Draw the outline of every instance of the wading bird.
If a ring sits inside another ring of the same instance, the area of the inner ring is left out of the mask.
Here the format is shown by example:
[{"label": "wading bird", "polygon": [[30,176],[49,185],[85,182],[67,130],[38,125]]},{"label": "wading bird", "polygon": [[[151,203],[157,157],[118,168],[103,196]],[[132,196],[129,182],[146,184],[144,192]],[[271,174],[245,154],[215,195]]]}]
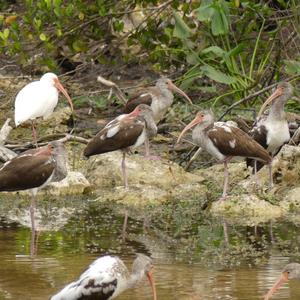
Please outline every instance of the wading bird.
[{"label": "wading bird", "polygon": [[271,161],[271,158],[267,151],[247,134],[235,126],[222,122],[214,122],[214,117],[211,111],[204,111],[202,112],[198,112],[194,120],[185,127],[178,138],[177,142],[178,144],[185,132],[194,127],[192,135],[192,138],[195,143],[207,151],[211,155],[224,163],[224,184],[222,198],[220,199],[225,199],[227,195],[228,185],[228,163],[234,156],[249,157],[254,158],[270,165]]},{"label": "wading bird", "polygon": [[34,81],[28,84],[21,89],[17,95],[15,101],[15,123],[17,127],[20,124],[29,120],[31,121],[33,137],[35,144],[37,144],[37,137],[35,128],[34,124],[34,120],[39,117],[47,118],[51,115],[53,111],[57,104],[58,100],[59,91],[61,91],[68,100],[73,112],[73,104],[71,99],[67,92],[62,85],[59,80],[57,76],[53,73],[46,73],[41,77],[39,81]]},{"label": "wading bird", "polygon": [[32,195],[30,207],[31,229],[34,235],[36,231],[35,220],[34,216],[36,203],[36,196],[39,190],[52,181],[59,181],[66,177],[67,173],[67,168],[66,164],[67,156],[66,150],[63,143],[55,140],[46,146],[28,150],[8,161],[0,168],[0,191],[11,191],[30,190]]},{"label": "wading bird", "polygon": [[142,254],[138,254],[136,259],[134,260],[131,275],[122,260],[117,257],[107,256],[101,257],[94,261],[84,273],[82,273],[79,279],[69,284],[58,293],[50,298],[50,300],[107,300],[114,299],[125,290],[132,288],[146,275],[152,288],[153,296],[153,300],[157,299],[156,294],[156,290],[152,272],[153,265],[151,259],[147,256]]},{"label": "wading bird", "polygon": [[295,279],[300,280],[300,264],[298,263],[290,263],[285,266],[279,278],[274,284],[265,297],[264,300],[268,300],[271,299],[272,295],[286,282],[291,279]]},{"label": "wading bird", "polygon": [[[253,128],[249,133],[251,137],[268,151],[273,158],[276,155],[282,146],[289,141],[290,135],[288,123],[285,115],[284,108],[285,103],[289,100],[293,92],[293,88],[291,84],[287,82],[282,82],[278,84],[277,88],[273,94],[268,98],[262,106],[260,110],[256,124]],[[247,166],[251,165],[254,169],[254,173],[260,169],[263,165],[263,164],[254,160],[249,158],[247,161]],[[272,103],[270,109],[269,114],[263,114],[264,111],[268,104]]]},{"label": "wading bird", "polygon": [[122,114],[110,122],[99,132],[96,135],[88,144],[84,150],[84,156],[88,157],[95,155],[118,150],[122,150],[123,156],[121,165],[124,185],[127,189],[128,184],[125,161],[126,154],[129,150],[137,147],[143,144],[147,140],[156,135],[157,131],[156,125],[153,119],[153,113],[150,107],[144,104],[141,104],[135,108],[134,111],[128,114]]},{"label": "wading bird", "polygon": [[156,124],[163,119],[168,109],[172,105],[174,98],[172,91],[181,95],[191,104],[193,104],[190,98],[169,79],[165,77],[160,77],[162,78],[158,79],[156,85],[154,86],[143,89],[138,93],[130,98],[125,106],[124,112],[129,113],[133,111],[139,104],[145,104],[150,106],[153,112],[154,119]]}]

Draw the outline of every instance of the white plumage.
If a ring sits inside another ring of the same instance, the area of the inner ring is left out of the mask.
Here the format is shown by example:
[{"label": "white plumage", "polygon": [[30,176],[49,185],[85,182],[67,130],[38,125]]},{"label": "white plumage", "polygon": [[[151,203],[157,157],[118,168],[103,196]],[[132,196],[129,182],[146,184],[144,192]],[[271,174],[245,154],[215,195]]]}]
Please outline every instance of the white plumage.
[{"label": "white plumage", "polygon": [[39,117],[47,118],[53,111],[57,104],[59,91],[60,91],[65,95],[69,102],[72,109],[73,109],[72,102],[68,94],[59,81],[57,76],[53,73],[47,73],[42,76],[40,80],[32,82],[23,87],[17,95],[15,101],[15,123],[17,127],[20,124],[29,120],[33,120]]},{"label": "white plumage", "polygon": [[[122,261],[117,257],[108,256],[104,256],[99,258],[93,262],[85,272],[81,274],[80,278],[76,281],[69,284],[65,287],[57,294],[51,297],[50,300],[69,300],[80,299],[87,296],[94,295],[98,294],[100,300],[102,294],[103,299],[110,299],[114,298],[122,292],[127,286],[122,285],[122,278],[125,279],[129,276],[128,271],[126,267]],[[107,295],[107,298],[104,298],[104,295]]]},{"label": "white plumage", "polygon": [[115,298],[125,290],[132,287],[142,279],[146,274],[153,290],[153,299],[156,300],[156,291],[151,272],[152,267],[152,263],[150,258],[142,254],[139,254],[133,264],[133,269],[131,274],[129,274],[128,270],[123,262],[117,257],[107,256],[101,257],[94,261],[85,272],[81,274],[78,280],[71,283],[66,286],[59,292],[50,298],[50,300],[85,300],[89,299],[98,300],[110,300]]}]

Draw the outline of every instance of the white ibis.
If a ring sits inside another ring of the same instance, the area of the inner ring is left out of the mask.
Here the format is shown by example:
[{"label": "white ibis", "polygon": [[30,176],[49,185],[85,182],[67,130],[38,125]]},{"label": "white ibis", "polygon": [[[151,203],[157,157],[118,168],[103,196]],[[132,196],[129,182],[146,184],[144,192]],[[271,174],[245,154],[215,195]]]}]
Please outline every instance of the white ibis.
[{"label": "white ibis", "polygon": [[222,197],[221,199],[225,199],[227,195],[228,183],[228,163],[234,156],[249,157],[257,159],[266,164],[271,164],[271,158],[267,151],[247,134],[235,126],[222,122],[218,122],[214,123],[214,117],[211,111],[204,111],[202,112],[198,112],[194,120],[185,127],[178,138],[177,143],[179,142],[186,131],[196,126],[193,130],[192,138],[195,143],[207,151],[211,155],[224,163],[224,185]]},{"label": "white ibis", "polygon": [[128,114],[122,114],[110,122],[99,132],[96,135],[88,144],[84,150],[84,156],[89,157],[93,155],[100,154],[117,150],[121,150],[123,153],[122,163],[121,163],[124,186],[128,188],[128,182],[126,172],[125,158],[126,154],[130,149],[135,148],[143,144],[148,139],[157,134],[157,128],[153,118],[153,113],[150,107],[144,104],[139,104],[134,110],[134,111]]},{"label": "white ibis", "polygon": [[[284,108],[285,103],[289,100],[293,92],[293,87],[290,83],[286,82],[282,82],[278,84],[277,88],[273,94],[268,98],[262,106],[258,115],[258,119],[256,124],[250,132],[251,137],[268,151],[273,158],[276,155],[282,146],[289,141],[290,135],[288,123],[285,115]],[[257,164],[255,160],[247,159],[247,165],[254,165],[254,173],[262,167],[262,164]],[[266,107],[269,103],[272,103],[268,116],[267,114],[262,115]]]},{"label": "white ibis", "polygon": [[50,298],[49,300],[106,300],[114,299],[125,290],[132,288],[146,275],[152,288],[153,296],[153,300],[157,300],[155,284],[152,273],[153,266],[152,261],[148,256],[142,254],[138,254],[136,259],[134,260],[131,275],[122,260],[121,261],[118,257],[108,256],[101,257],[94,261],[84,273],[82,273],[78,280],[69,284],[58,293]]},{"label": "white ibis", "polygon": [[11,191],[30,190],[32,195],[30,210],[32,233],[36,231],[34,215],[37,191],[42,188],[52,181],[60,181],[67,175],[66,158],[66,151],[64,145],[58,141],[54,141],[46,146],[28,150],[22,153],[5,163],[0,170],[0,191]]},{"label": "white ibis", "polygon": [[33,138],[37,144],[37,139],[34,124],[34,120],[39,117],[47,118],[51,115],[58,102],[58,95],[60,90],[68,100],[73,112],[73,104],[71,99],[67,92],[62,85],[59,80],[57,76],[53,73],[46,73],[41,77],[39,81],[34,81],[28,84],[20,90],[16,97],[15,102],[15,123],[17,127],[20,124],[29,120],[31,121],[32,126]]},{"label": "white ibis", "polygon": [[138,93],[129,99],[125,107],[124,112],[129,113],[134,110],[134,108],[140,104],[146,104],[150,106],[153,112],[154,118],[156,124],[161,120],[162,120],[166,113],[169,107],[172,105],[174,97],[172,92],[176,92],[186,98],[189,103],[193,104],[190,98],[169,79],[165,77],[161,77],[157,82],[155,86],[149,87],[142,90]]},{"label": "white ibis", "polygon": [[281,275],[268,292],[265,296],[264,300],[268,300],[271,299],[272,296],[282,285],[283,284],[289,280],[292,279],[300,280],[300,264],[298,263],[290,263],[285,266],[281,274]]}]

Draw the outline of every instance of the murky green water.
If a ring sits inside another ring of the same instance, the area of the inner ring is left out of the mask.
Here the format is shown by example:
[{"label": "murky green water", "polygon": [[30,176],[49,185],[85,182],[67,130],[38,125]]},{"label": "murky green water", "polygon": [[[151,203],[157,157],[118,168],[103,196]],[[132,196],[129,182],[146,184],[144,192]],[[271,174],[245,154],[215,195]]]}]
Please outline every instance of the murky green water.
[{"label": "murky green water", "polygon": [[[232,299],[241,300],[262,299],[265,293],[280,273],[281,268],[290,261],[300,261],[299,248],[300,250],[299,225],[289,222],[274,224],[271,231],[270,224],[261,224],[256,227],[227,224],[227,238],[224,234],[224,221],[209,219],[204,211],[201,217],[189,210],[192,216],[187,222],[185,209],[172,206],[161,207],[159,212],[154,211],[150,219],[148,212],[143,213],[148,216],[146,230],[143,214],[134,212],[135,219],[129,218],[126,240],[122,239],[123,210],[94,202],[80,199],[57,199],[53,201],[40,201],[38,216],[42,216],[43,222],[40,227],[47,230],[39,233],[36,258],[30,258],[30,230],[25,226],[28,222],[27,213],[27,201],[14,201],[14,206],[10,200],[1,201],[0,213],[2,217],[0,224],[0,299],[29,300],[47,299],[66,284],[78,277],[88,264],[100,255],[113,254],[120,256],[129,268],[136,252],[148,253],[154,259],[158,298],[162,300],[185,299]],[[151,299],[151,292],[145,280],[136,288],[121,295],[120,300]],[[296,281],[285,285],[273,299],[300,300],[300,283]]]}]

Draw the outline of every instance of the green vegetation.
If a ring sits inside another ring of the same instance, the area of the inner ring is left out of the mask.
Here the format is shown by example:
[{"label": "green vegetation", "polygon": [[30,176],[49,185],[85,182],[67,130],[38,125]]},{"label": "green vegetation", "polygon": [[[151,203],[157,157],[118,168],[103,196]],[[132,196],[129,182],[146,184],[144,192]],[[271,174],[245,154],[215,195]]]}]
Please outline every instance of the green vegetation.
[{"label": "green vegetation", "polygon": [[209,100],[209,105],[230,105],[236,101],[276,81],[287,78],[297,80],[300,75],[300,53],[299,48],[300,28],[299,3],[295,0],[283,1],[201,0],[188,2],[174,1],[137,0],[107,1],[103,0],[91,1],[77,0],[73,1],[51,0],[2,1],[0,3],[2,10],[0,14],[0,52],[13,59],[24,67],[34,66],[37,71],[53,70],[62,73],[61,67],[67,62],[76,66],[86,67],[90,64],[99,64],[116,65],[120,62],[146,64],[152,69],[159,72],[165,71],[172,74],[180,81],[182,88],[188,89],[201,99]]}]

